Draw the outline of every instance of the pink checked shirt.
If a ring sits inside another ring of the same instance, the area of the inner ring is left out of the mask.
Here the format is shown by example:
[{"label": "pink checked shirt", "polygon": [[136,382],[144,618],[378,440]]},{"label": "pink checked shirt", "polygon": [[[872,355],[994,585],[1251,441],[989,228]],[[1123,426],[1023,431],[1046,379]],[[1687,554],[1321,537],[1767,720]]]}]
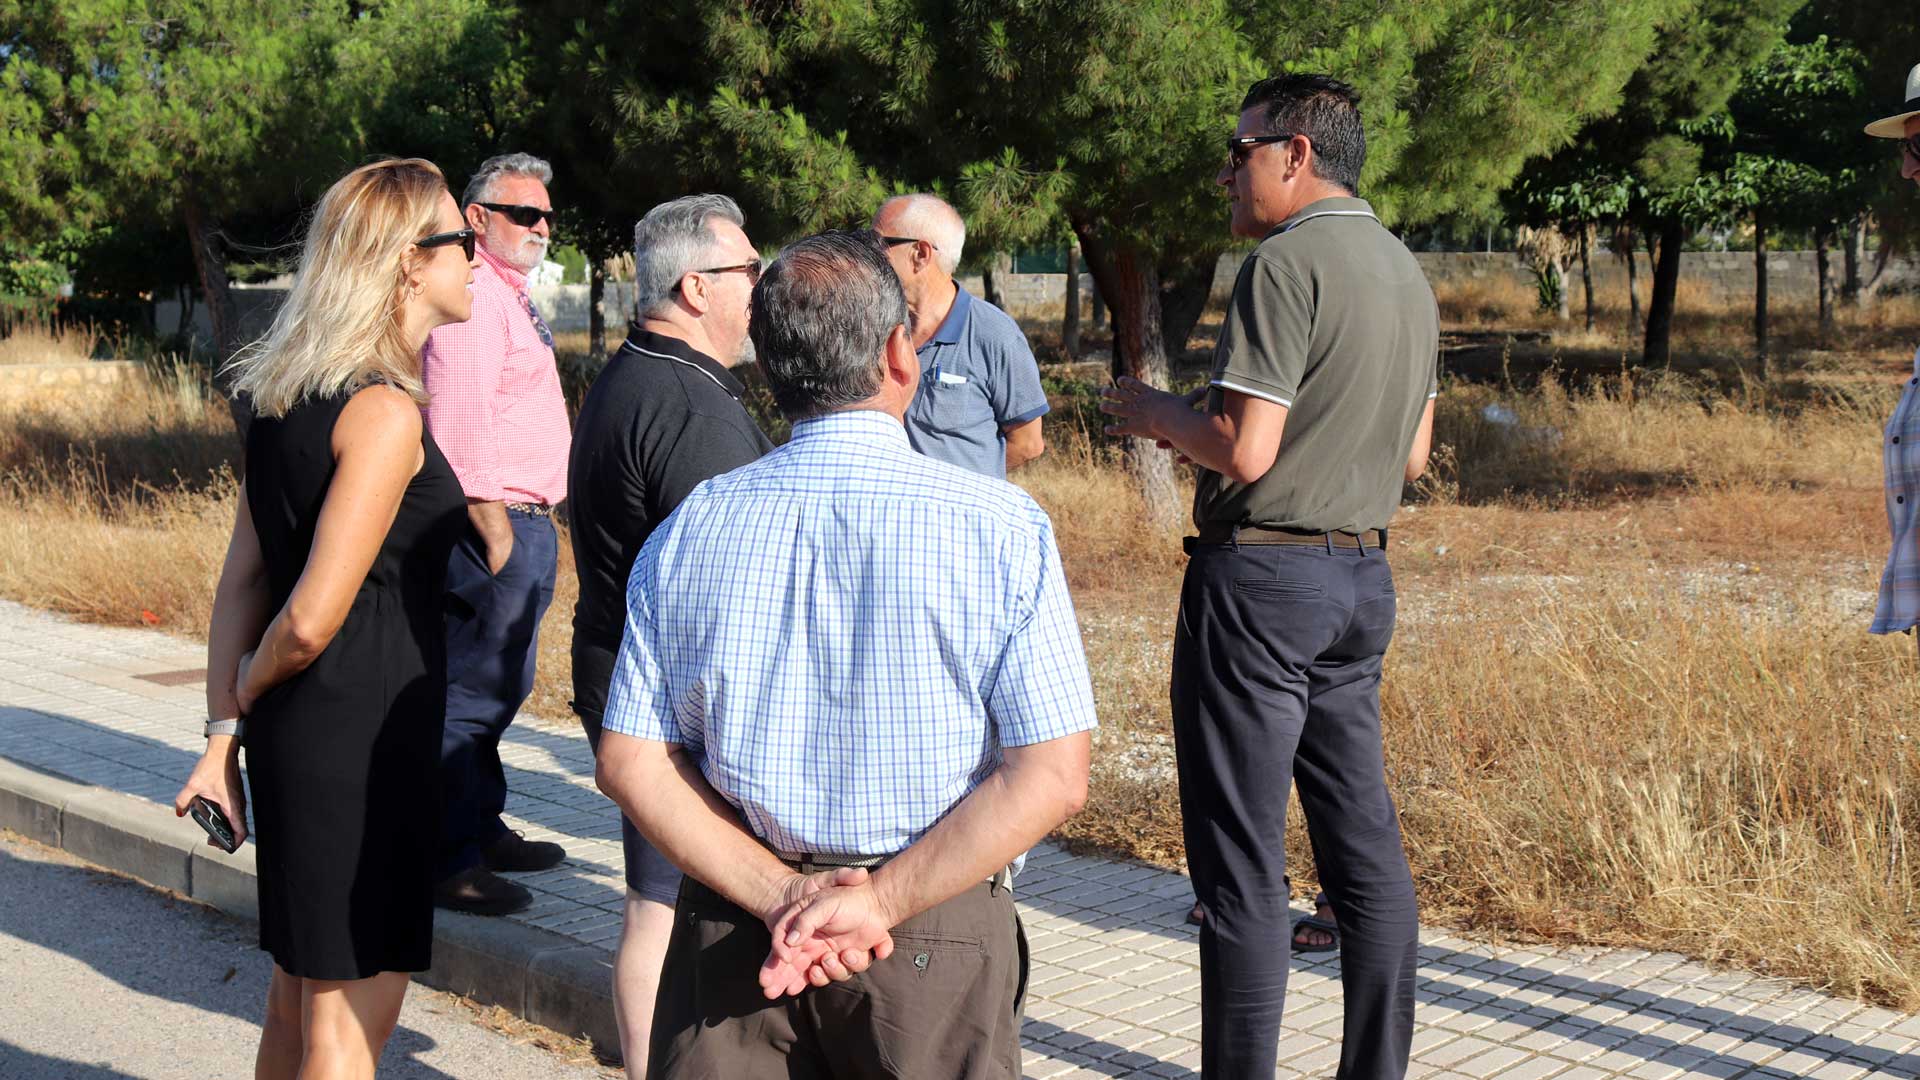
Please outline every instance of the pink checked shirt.
[{"label": "pink checked shirt", "polygon": [[556,505],[565,498],[570,438],[569,421],[549,334],[526,293],[525,275],[479,248],[481,265],[474,272],[472,313],[468,322],[444,325],[432,331],[423,352],[424,381],[431,399],[425,409],[425,423],[471,499]]}]

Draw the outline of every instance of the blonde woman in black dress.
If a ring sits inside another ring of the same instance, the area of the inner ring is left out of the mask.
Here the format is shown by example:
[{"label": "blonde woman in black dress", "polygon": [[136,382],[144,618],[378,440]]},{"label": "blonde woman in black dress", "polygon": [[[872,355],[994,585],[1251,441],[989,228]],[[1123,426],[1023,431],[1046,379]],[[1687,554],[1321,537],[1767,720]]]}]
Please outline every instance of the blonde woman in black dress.
[{"label": "blonde woman in black dress", "polygon": [[239,770],[243,748],[253,798],[262,945],[275,963],[256,1063],[257,1078],[370,1077],[398,1017],[410,973],[430,966],[439,745],[444,718],[445,666],[441,609],[444,567],[466,517],[462,489],[421,423],[420,349],[431,329],[469,316],[474,242],[436,166],[414,159],[377,162],[354,171],[330,187],[314,215],[293,287],[268,336],[237,359],[235,386],[254,409],[237,520],[217,589],[209,638],[208,748],[175,803],[182,814],[197,795],[218,804],[244,836],[247,807]]}]

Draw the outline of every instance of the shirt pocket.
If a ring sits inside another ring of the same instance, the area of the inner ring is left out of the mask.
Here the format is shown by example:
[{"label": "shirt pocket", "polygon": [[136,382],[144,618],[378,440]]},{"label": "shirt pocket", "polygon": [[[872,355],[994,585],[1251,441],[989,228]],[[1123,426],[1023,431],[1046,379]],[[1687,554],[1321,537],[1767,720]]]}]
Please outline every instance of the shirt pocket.
[{"label": "shirt pocket", "polygon": [[991,428],[994,418],[987,396],[983,373],[943,363],[937,368],[929,367],[922,376],[920,394],[924,403],[920,411],[925,426],[931,430],[953,434],[972,433],[984,426]]}]

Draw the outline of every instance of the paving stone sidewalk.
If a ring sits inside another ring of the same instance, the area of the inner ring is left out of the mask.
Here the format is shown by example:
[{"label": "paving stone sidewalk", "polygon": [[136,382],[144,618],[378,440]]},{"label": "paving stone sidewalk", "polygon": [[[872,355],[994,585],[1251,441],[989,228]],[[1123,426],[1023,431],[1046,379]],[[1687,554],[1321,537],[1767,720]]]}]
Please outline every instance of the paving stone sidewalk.
[{"label": "paving stone sidewalk", "polygon": [[[1819,1080],[1920,1076],[1920,1019],[1736,972],[1714,971],[1671,954],[1591,949],[1506,948],[1424,931],[1413,1077],[1536,1080],[1813,1077]],[[1025,1073],[1036,1080],[1066,1077],[1197,1077],[1199,1067],[1199,976],[1194,931],[1182,922],[1192,897],[1184,877],[1135,864],[1084,857],[1043,845],[1015,888],[1034,952],[1025,1036]],[[0,759],[168,804],[199,753],[204,708],[201,646],[156,632],[89,626],[0,602]],[[556,871],[518,878],[537,893],[535,906],[513,919],[607,951],[618,934],[621,902],[619,837],[613,807],[594,789],[588,744],[576,729],[524,719],[511,728],[503,749],[510,789],[509,818],[531,838],[561,841],[571,857]],[[1296,958],[1279,1077],[1331,1077],[1337,1064],[1341,1011],[1337,956]]]}]

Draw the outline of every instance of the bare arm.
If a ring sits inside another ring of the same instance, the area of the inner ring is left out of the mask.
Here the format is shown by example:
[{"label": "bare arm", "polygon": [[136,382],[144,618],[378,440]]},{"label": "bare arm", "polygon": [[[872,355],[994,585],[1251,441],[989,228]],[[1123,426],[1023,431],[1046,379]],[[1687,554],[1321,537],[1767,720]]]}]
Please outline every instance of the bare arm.
[{"label": "bare arm", "polygon": [[603,733],[597,758],[596,781],[601,790],[617,803],[637,829],[676,866],[745,909],[763,918],[786,902],[780,898],[787,879],[795,874],[747,830],[736,811],[711,787],[680,745],[638,738],[609,730]]},{"label": "bare arm", "polygon": [[1104,429],[1110,434],[1151,438],[1170,447],[1184,457],[1237,483],[1250,483],[1265,474],[1277,457],[1288,413],[1286,406],[1231,390],[1223,390],[1223,409],[1218,415],[1194,408],[1204,399],[1205,390],[1182,396],[1162,391],[1125,376],[1102,394],[1101,410],[1119,420]]},{"label": "bare arm", "polygon": [[236,694],[242,658],[256,646],[273,613],[262,552],[250,510],[248,493],[242,484],[234,529],[217,584],[208,634],[208,679],[205,687],[209,720],[235,719],[243,715]]},{"label": "bare arm", "polygon": [[510,556],[515,536],[503,501],[484,501],[468,499],[468,514],[470,522],[482,540],[490,573],[497,574]]},{"label": "bare arm", "polygon": [[[264,560],[251,515],[245,484],[241,486],[235,525],[217,585],[208,634],[207,703],[209,720],[237,719],[242,715],[236,690],[238,674],[246,653],[255,645],[271,614]],[[184,815],[193,798],[204,797],[219,806],[234,828],[236,840],[244,840],[247,833],[245,791],[239,776],[238,757],[241,741],[230,735],[209,736],[203,755],[175,800],[176,815]]]},{"label": "bare arm", "polygon": [[359,391],[338,417],[332,439],[336,468],[322,505],[309,558],[287,602],[273,619],[241,674],[237,697],[243,712],[271,688],[305,669],[322,653],[340,629],[396,515],[408,483],[423,461],[420,412],[412,400],[400,391],[378,386]]},{"label": "bare arm", "polygon": [[1085,806],[1092,733],[1081,732],[1028,746],[1004,748],[1002,764],[918,841],[874,872],[872,886],[887,926],[895,925],[991,877]]},{"label": "bare arm", "polygon": [[1430,398],[1426,403],[1416,431],[1406,468],[1405,479],[1406,483],[1413,483],[1425,473],[1429,461],[1436,402]]},{"label": "bare arm", "polygon": [[1005,467],[1009,473],[1042,455],[1046,451],[1042,430],[1042,418],[1037,417],[1026,422],[1007,426],[1002,429],[1005,436]]},{"label": "bare arm", "polygon": [[874,872],[869,882],[829,889],[792,906],[775,927],[775,957],[824,937],[841,956],[869,947],[891,927],[988,879],[1085,805],[1091,736],[1085,731],[1028,746],[1004,748],[1002,765],[918,841]]},{"label": "bare arm", "polygon": [[[808,876],[796,873],[757,840],[746,828],[736,812],[711,786],[680,745],[641,738],[604,730],[597,755],[596,782],[646,838],[677,867],[773,927],[795,901],[831,885],[864,885],[868,879],[865,870],[845,869]],[[767,997],[799,993],[808,985],[847,978],[890,954],[891,940],[884,935],[842,952],[836,943],[825,939],[804,950],[787,950],[767,958],[759,980]]]}]

